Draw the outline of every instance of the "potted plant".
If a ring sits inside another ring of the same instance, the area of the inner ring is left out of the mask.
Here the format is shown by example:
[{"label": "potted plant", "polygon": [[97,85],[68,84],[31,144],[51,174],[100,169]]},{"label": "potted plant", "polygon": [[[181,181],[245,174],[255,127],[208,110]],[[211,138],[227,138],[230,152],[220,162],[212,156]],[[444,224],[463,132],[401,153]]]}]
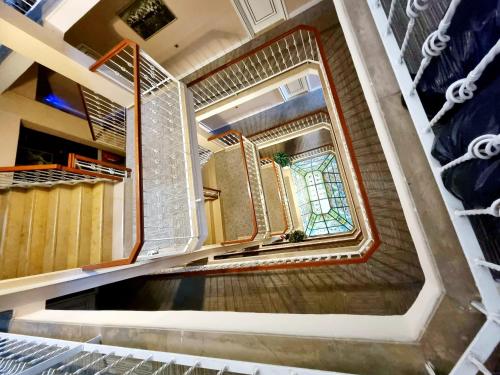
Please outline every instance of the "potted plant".
[{"label": "potted plant", "polygon": [[294,230],[294,231],[290,233],[288,238],[289,242],[294,243],[298,242],[302,242],[305,238],[306,236],[304,232],[300,230]]},{"label": "potted plant", "polygon": [[287,153],[283,152],[278,152],[273,155],[273,157],[274,161],[282,167],[285,167],[290,165],[291,163],[291,159],[289,155]]}]

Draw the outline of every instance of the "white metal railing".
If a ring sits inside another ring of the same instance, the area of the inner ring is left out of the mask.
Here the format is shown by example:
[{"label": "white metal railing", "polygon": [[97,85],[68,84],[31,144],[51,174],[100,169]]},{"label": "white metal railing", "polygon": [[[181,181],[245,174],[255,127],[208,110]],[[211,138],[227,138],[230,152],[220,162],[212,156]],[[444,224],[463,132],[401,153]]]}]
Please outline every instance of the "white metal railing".
[{"label": "white metal railing", "polygon": [[81,87],[82,99],[89,124],[93,140],[104,145],[110,145],[125,151],[126,135],[126,109],[107,98],[85,87]]},{"label": "white metal railing", "polygon": [[41,165],[39,166],[33,166],[5,167],[0,168],[0,190],[4,189],[19,188],[44,187],[51,187],[57,185],[74,185],[80,183],[89,183],[93,184],[102,181],[117,180],[121,180],[121,178],[109,176],[102,174],[82,173],[78,170],[58,165]]},{"label": "white metal railing", "polygon": [[309,30],[298,27],[283,35],[276,40],[272,40],[257,49],[243,56],[237,60],[189,83],[188,87],[193,91],[195,107],[197,111],[258,84],[305,63],[318,61],[318,50],[314,34]]},{"label": "white metal railing", "polygon": [[201,166],[205,165],[213,154],[213,152],[199,145],[198,146],[198,152]]},{"label": "white metal railing", "polygon": [[114,167],[109,166],[96,163],[89,161],[77,159],[75,162],[75,168],[81,170],[116,176],[123,178],[129,177],[130,171],[126,169],[118,169]]},{"label": "white metal railing", "polygon": [[322,128],[331,129],[331,124],[329,115],[324,111],[317,111],[288,122],[248,136],[251,141],[256,144],[258,148],[263,148],[273,144],[280,143],[288,139],[303,135],[305,132],[318,130]]},{"label": "white metal railing", "polygon": [[393,27],[395,9],[404,0],[392,0],[387,15],[379,0],[368,0],[369,7],[399,84],[407,106],[429,162],[435,179],[443,198],[482,299],[480,310],[486,315],[487,321],[450,373],[454,375],[475,374],[479,371],[486,374],[490,373],[483,365],[500,341],[500,327],[498,317],[500,310],[500,291],[489,270],[497,270],[499,265],[486,261],[470,222],[465,216],[483,214],[500,216],[500,199],[493,202],[490,207],[474,210],[464,210],[462,203],[446,190],[441,177],[443,171],[473,158],[488,158],[498,153],[498,135],[485,135],[474,140],[469,146],[468,153],[442,167],[431,155],[435,135],[428,130],[434,125],[454,106],[471,99],[478,88],[475,84],[486,68],[500,52],[500,40],[496,43],[473,70],[465,77],[451,84],[446,92],[446,102],[434,117],[429,121],[421,101],[415,89],[432,58],[438,58],[451,38],[446,34],[460,1],[452,0],[442,20],[436,23],[435,30],[430,33],[422,46],[422,58],[416,75],[413,79],[410,74],[405,52],[413,32],[416,17],[424,16],[429,0],[408,0],[406,10],[408,20],[402,43],[398,44],[396,36],[401,40],[401,34],[397,35]]},{"label": "white metal railing", "polygon": [[310,158],[312,157],[321,155],[327,153],[331,153],[335,154],[335,150],[332,144],[322,146],[306,151],[296,154],[291,156],[291,161],[294,162],[304,159]]},{"label": "white metal railing", "polygon": [[295,375],[319,374],[342,375],[341,373],[272,365],[260,363],[240,361],[164,352],[97,344],[99,336],[87,343],[21,335],[0,333],[0,373],[8,375],[35,375],[39,374],[48,375],[99,375],[108,373],[126,375],[138,374],[159,375],[175,374],[192,375],[221,375],[226,373],[230,374]]},{"label": "white metal railing", "polygon": [[5,3],[24,15],[26,15],[32,11],[38,6],[44,2],[46,0],[10,0],[6,1],[4,0]]}]

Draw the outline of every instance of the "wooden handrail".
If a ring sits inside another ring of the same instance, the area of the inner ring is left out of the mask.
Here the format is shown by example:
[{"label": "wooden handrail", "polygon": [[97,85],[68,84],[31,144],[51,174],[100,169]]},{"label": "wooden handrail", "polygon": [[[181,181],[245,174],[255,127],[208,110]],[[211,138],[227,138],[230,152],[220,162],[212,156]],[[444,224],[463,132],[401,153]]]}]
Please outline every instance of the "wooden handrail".
[{"label": "wooden handrail", "polygon": [[208,141],[224,138],[226,136],[230,134],[235,135],[239,139],[240,149],[242,155],[245,172],[246,176],[247,190],[250,202],[250,206],[252,214],[252,218],[251,218],[253,227],[252,234],[247,238],[242,239],[234,240],[223,241],[221,244],[225,245],[230,244],[234,244],[250,242],[254,240],[258,233],[258,227],[255,206],[255,202],[254,202],[247,162],[246,155],[242,133],[238,131],[232,129],[217,135],[214,135],[208,138]]},{"label": "wooden handrail", "polygon": [[269,157],[264,157],[260,159],[262,160],[266,160],[270,161],[273,168],[276,180],[276,185],[279,197],[280,197],[281,205],[282,217],[285,224],[283,231],[271,232],[271,235],[282,235],[284,234],[290,229],[288,225],[288,221],[286,215],[286,202],[284,198],[284,194],[286,193],[282,191],[281,186],[279,182],[279,172],[277,167],[276,166],[277,163],[271,158]]},{"label": "wooden handrail", "polygon": [[94,72],[109,60],[128,46],[133,47],[133,71],[134,93],[134,138],[135,182],[136,226],[136,240],[128,257],[97,264],[83,266],[82,270],[93,270],[103,268],[126,265],[134,263],[139,255],[144,242],[144,223],[143,200],[143,182],[142,159],[141,110],[140,81],[140,52],[138,44],[125,38],[88,69]]},{"label": "wooden handrail", "polygon": [[24,165],[18,166],[4,167],[0,167],[0,172],[18,172],[22,171],[43,170],[60,170],[62,169],[62,165],[58,164],[40,164],[38,165]]},{"label": "wooden handrail", "polygon": [[88,68],[90,71],[95,72],[99,67],[103,65],[109,60],[119,53],[128,46],[130,46],[134,48],[134,49],[138,48],[138,44],[133,41],[129,39],[123,39],[109,51]]},{"label": "wooden handrail", "polygon": [[[312,26],[301,24],[274,38],[238,57],[203,75],[187,84],[190,87],[238,62],[252,55],[285,37],[299,30],[305,30],[311,32],[314,36],[318,47],[320,63],[322,64],[337,112],[339,120],[346,142],[349,156],[352,162],[354,172],[359,183],[359,189],[365,208],[369,226],[373,236],[373,242],[369,249],[364,253],[363,257],[342,262],[342,264],[364,262],[368,260],[381,243],[380,237],[370,205],[368,197],[354,149],[351,136],[344,116],[339,98],[328,62],[323,44],[321,40],[321,35],[318,29]],[[248,137],[256,136],[257,132]]]},{"label": "wooden handrail", "polygon": [[274,126],[264,130],[262,130],[247,136],[249,139],[258,135],[287,125],[294,122],[299,121],[305,118],[318,114],[322,113],[328,116],[329,118],[329,113],[325,110],[324,109],[320,109],[306,114],[293,119],[288,121]]}]

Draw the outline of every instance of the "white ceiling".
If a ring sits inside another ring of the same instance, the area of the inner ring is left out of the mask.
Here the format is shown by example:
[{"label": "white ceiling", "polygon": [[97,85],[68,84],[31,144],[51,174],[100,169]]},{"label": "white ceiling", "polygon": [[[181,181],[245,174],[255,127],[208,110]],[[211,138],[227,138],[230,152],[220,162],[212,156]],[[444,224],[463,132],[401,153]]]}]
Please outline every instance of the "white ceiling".
[{"label": "white ceiling", "polygon": [[[119,0],[101,0],[65,34],[65,39],[74,46],[85,45],[98,52],[102,55],[124,38],[130,39],[140,44],[143,49],[175,76],[180,78],[194,71],[248,41],[250,37],[249,29],[232,0],[163,0],[177,19],[145,41],[117,16],[131,1]],[[281,0],[288,14],[304,10],[311,5],[317,4],[318,0]],[[264,2],[271,0],[253,0],[253,3]]]}]

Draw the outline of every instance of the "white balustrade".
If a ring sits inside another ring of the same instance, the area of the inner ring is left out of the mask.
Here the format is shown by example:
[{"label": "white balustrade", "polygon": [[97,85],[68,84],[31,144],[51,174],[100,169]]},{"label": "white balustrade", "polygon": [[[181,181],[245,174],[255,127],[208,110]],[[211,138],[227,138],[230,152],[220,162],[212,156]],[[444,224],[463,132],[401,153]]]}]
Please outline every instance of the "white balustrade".
[{"label": "white balustrade", "polygon": [[252,51],[249,55],[229,64],[224,68],[213,73],[206,77],[202,77],[188,84],[193,93],[195,109],[200,110],[251,87],[307,62],[318,62],[319,54],[314,34],[309,30],[299,28],[295,31],[286,35],[261,49]]},{"label": "white balustrade", "polygon": [[331,124],[329,116],[326,112],[319,111],[288,122],[258,133],[248,136],[249,139],[257,145],[257,147],[262,148],[266,147],[272,144],[281,143],[286,140],[301,135],[310,130],[317,130],[323,127],[330,130]]},{"label": "white balustrade", "polygon": [[[34,347],[41,347],[42,349],[34,352],[26,357],[20,357],[19,350],[11,348],[6,354],[0,353],[0,373],[7,375],[13,375],[17,374],[26,375],[70,375],[87,374],[100,375],[107,373],[127,375],[138,374],[164,375],[175,374],[191,375],[195,373],[223,375],[223,373],[248,375],[258,374],[263,375],[349,375],[344,373],[330,372],[308,369],[232,360],[174,353],[164,352],[97,344],[89,342],[82,343],[78,342],[4,333],[0,333],[0,343],[23,345],[28,344]],[[15,359],[8,361],[7,356]]]},{"label": "white balustrade", "polygon": [[[483,253],[470,222],[464,216],[473,215],[490,215],[500,218],[500,199],[496,200],[487,208],[472,210],[464,210],[462,203],[446,189],[442,180],[442,172],[459,164],[475,158],[487,159],[499,154],[498,135],[490,134],[479,136],[470,143],[465,154],[443,166],[439,166],[432,154],[435,137],[433,133],[429,131],[454,105],[462,103],[472,98],[477,88],[476,84],[488,65],[492,63],[500,52],[500,40],[493,46],[476,67],[463,78],[450,85],[446,92],[446,102],[430,122],[421,101],[415,89],[420,81],[424,72],[433,58],[438,58],[451,40],[447,33],[460,1],[452,0],[442,20],[435,26],[436,30],[429,35],[422,47],[423,61],[422,59],[416,75],[413,79],[406,64],[400,64],[414,27],[415,20],[429,6],[427,1],[407,1],[407,14],[410,18],[403,43],[400,47],[391,28],[393,23],[395,6],[399,0],[392,0],[388,15],[382,7],[368,0],[368,4],[398,82],[406,104],[431,167],[435,180],[442,195],[445,204],[484,304],[480,309],[488,318],[450,373],[452,375],[474,375],[479,371],[485,374],[489,373],[484,364],[500,341],[500,326],[497,318],[500,311],[500,292],[490,270],[499,271],[500,265],[485,260]],[[429,374],[433,373],[431,368],[425,367]]]}]

